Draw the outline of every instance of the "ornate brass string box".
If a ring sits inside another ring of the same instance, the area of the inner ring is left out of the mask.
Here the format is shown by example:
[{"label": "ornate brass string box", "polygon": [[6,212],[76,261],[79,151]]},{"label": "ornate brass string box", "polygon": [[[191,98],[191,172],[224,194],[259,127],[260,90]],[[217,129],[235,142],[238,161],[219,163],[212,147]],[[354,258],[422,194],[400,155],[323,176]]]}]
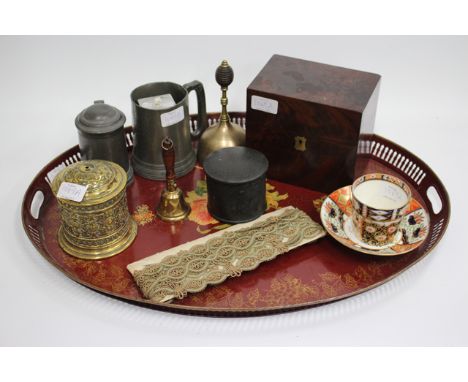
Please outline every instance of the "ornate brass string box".
[{"label": "ornate brass string box", "polygon": [[[100,160],[92,160],[75,163],[65,168],[56,176],[52,183],[52,190],[57,199],[60,211],[61,223],[58,234],[59,244],[66,253],[79,258],[94,260],[101,259],[113,256],[121,252],[131,244],[136,236],[137,226],[129,213],[127,204],[126,191],[127,174],[122,167],[112,162]],[[87,187],[84,197],[80,202],[67,199],[57,196],[63,181],[77,185]]]}]

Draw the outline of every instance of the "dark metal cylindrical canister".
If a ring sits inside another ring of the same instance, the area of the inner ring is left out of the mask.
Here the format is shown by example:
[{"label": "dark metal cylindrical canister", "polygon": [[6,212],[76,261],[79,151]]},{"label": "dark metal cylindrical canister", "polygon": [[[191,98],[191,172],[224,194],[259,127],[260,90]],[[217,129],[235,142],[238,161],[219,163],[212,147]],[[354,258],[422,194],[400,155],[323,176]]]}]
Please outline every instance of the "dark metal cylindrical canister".
[{"label": "dark metal cylindrical canister", "polygon": [[79,143],[81,155],[83,160],[92,160],[96,159],[103,160],[107,160],[118,164],[127,172],[127,184],[133,180],[133,170],[129,162],[129,157],[125,139],[124,126],[126,119],[125,115],[121,111],[114,107],[104,103],[104,101],[95,101],[93,105],[83,110],[76,118],[75,122],[79,135]]},{"label": "dark metal cylindrical canister", "polygon": [[[160,82],[145,84],[133,90],[131,94],[133,116],[134,120],[134,146],[132,160],[132,164],[136,173],[148,179],[165,180],[165,167],[162,160],[161,141],[168,136],[174,143],[175,155],[175,175],[179,177],[191,171],[195,165],[196,157],[191,141],[199,137],[207,125],[207,120],[204,89],[202,84],[197,80],[182,86],[171,82]],[[194,132],[190,130],[189,106],[188,93],[194,89],[197,95],[198,113],[197,128]]]},{"label": "dark metal cylindrical canister", "polygon": [[[58,234],[58,241],[63,250],[73,256],[89,260],[97,260],[113,256],[125,250],[135,239],[137,232],[137,227],[128,210],[126,193],[126,174],[122,167],[110,161],[93,160],[77,162],[63,169],[54,179],[51,186],[54,194],[57,198],[60,213],[61,223]],[[85,188],[81,200],[70,200],[68,195],[62,195],[61,188],[64,182],[69,189]]]},{"label": "dark metal cylindrical canister", "polygon": [[210,154],[204,161],[204,168],[206,173],[208,196],[208,211],[216,219],[223,222],[233,224],[247,222],[255,219],[262,215],[266,208],[266,174],[268,167],[268,160],[263,154],[256,150],[245,147],[231,147],[221,149]]}]

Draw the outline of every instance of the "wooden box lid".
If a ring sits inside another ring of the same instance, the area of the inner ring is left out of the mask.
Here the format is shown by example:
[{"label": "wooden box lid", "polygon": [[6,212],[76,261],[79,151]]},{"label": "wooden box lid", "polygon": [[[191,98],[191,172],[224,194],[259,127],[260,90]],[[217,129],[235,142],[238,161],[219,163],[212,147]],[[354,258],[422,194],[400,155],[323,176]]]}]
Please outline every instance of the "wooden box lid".
[{"label": "wooden box lid", "polygon": [[377,74],[344,68],[280,55],[273,55],[248,88],[248,91],[262,92],[301,100],[362,113],[366,107],[370,98],[378,84],[381,76]]}]

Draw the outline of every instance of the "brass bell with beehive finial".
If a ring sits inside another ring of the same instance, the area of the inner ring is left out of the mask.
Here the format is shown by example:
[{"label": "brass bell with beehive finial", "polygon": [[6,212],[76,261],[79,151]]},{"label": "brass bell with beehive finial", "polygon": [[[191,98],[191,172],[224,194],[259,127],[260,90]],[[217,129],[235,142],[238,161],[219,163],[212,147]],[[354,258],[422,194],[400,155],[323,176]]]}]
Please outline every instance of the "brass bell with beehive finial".
[{"label": "brass bell with beehive finial", "polygon": [[234,73],[231,67],[226,60],[223,60],[220,66],[217,68],[215,77],[217,82],[221,87],[222,93],[221,101],[222,109],[220,117],[218,122],[208,127],[201,136],[198,146],[198,152],[197,156],[199,163],[203,165],[204,159],[211,153],[222,148],[245,145],[245,130],[237,124],[231,122],[227,109],[228,100],[227,95],[228,86],[233,82],[234,77]]}]

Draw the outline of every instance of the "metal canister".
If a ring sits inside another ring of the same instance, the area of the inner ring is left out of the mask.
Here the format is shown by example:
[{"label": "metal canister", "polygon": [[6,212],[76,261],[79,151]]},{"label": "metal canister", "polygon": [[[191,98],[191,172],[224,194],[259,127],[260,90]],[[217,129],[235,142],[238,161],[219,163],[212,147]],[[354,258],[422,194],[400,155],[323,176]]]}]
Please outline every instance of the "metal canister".
[{"label": "metal canister", "polygon": [[204,161],[204,167],[206,174],[208,197],[208,211],[215,218],[220,221],[231,224],[247,222],[255,219],[262,215],[266,208],[266,172],[268,168],[268,160],[261,152],[245,147],[227,147],[211,153]]},{"label": "metal canister", "polygon": [[[54,179],[52,183],[52,190],[58,201],[61,219],[61,224],[58,234],[59,244],[65,252],[78,258],[94,260],[110,257],[121,252],[129,246],[136,236],[137,227],[128,210],[126,194],[126,173],[122,167],[112,162],[99,160],[77,162],[63,169]],[[81,201],[68,200],[57,195],[63,182],[67,182],[76,185],[88,187]]]},{"label": "metal canister", "polygon": [[124,125],[126,118],[123,112],[99,99],[92,105],[85,109],[76,117],[75,122],[79,135],[79,143],[82,159],[87,160],[99,159],[111,161],[121,166],[127,173],[127,184],[133,180],[133,170],[129,162],[129,156],[125,140]]}]

